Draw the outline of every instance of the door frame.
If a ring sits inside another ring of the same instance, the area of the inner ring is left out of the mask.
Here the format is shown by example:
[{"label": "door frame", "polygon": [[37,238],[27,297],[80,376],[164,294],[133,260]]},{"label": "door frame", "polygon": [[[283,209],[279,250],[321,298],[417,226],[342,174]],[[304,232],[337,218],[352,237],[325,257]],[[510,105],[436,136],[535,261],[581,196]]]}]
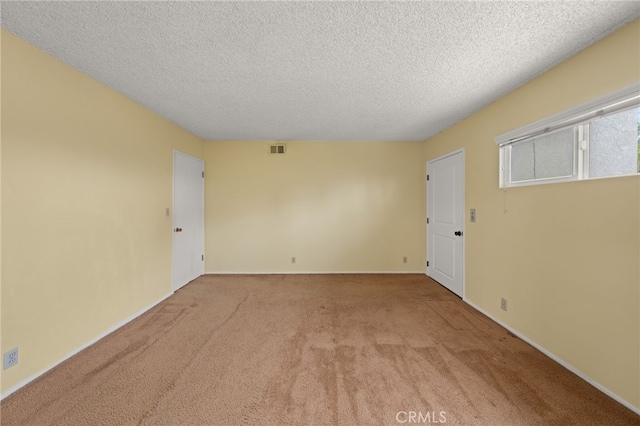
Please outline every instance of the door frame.
[{"label": "door frame", "polygon": [[[205,171],[205,163],[204,159],[196,157],[173,148],[172,153],[172,206],[171,216],[172,254],[171,272],[172,292],[174,292],[183,286],[176,288],[174,269],[175,265],[175,234],[174,230],[176,226],[175,219],[175,184],[176,162],[176,157],[178,154],[196,160],[202,164],[202,170]],[[206,256],[205,249],[205,182],[203,176],[202,187],[202,233],[201,237],[202,241],[202,248],[203,256]],[[200,276],[204,275],[204,260],[201,264]]]},{"label": "door frame", "polygon": [[425,171],[425,216],[425,247],[427,255],[425,261],[425,275],[430,277],[430,268],[433,266],[426,266],[426,262],[430,260],[429,243],[429,225],[426,221],[429,215],[428,188],[427,177],[429,173],[429,164],[457,154],[462,154],[462,209],[463,213],[462,228],[463,235],[461,239],[462,249],[462,300],[466,300],[466,259],[465,261],[466,253],[466,227],[466,207],[465,202],[466,187],[465,183],[466,177],[465,148],[460,148],[460,149],[453,151],[427,161]]}]

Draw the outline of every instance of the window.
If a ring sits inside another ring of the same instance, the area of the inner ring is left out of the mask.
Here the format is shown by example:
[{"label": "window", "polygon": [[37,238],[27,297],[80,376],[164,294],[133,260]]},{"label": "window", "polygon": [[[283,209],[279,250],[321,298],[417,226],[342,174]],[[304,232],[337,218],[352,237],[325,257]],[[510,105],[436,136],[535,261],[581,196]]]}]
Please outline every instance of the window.
[{"label": "window", "polygon": [[508,133],[496,138],[496,142],[500,147],[500,187],[506,187],[628,175],[640,173],[640,85],[636,84],[622,90]]},{"label": "window", "polygon": [[589,178],[631,174],[640,172],[639,168],[640,162],[639,152],[640,144],[640,108],[636,107],[604,117],[592,120],[589,124]]}]

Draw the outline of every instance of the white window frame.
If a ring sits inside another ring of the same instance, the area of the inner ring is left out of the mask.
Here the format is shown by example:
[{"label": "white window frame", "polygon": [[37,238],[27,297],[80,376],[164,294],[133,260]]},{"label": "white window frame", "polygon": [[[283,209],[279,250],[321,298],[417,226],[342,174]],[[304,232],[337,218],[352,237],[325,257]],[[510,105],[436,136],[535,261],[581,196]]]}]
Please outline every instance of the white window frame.
[{"label": "white window frame", "polygon": [[[503,188],[573,181],[578,180],[590,179],[589,174],[589,121],[632,108],[640,107],[640,81],[619,90],[527,125],[496,137],[495,142],[500,148],[500,172],[499,187]],[[574,134],[574,164],[572,176],[535,179],[515,182],[511,182],[511,149],[514,144],[528,140],[538,136],[550,134],[568,128],[573,128]],[[611,177],[629,176],[627,175],[616,175]]]}]

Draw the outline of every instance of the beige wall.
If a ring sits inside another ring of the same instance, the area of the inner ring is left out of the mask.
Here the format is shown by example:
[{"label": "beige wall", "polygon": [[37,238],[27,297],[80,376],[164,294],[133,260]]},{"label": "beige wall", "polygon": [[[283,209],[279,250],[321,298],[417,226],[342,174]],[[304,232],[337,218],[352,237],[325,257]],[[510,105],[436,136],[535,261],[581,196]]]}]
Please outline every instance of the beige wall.
[{"label": "beige wall", "polygon": [[[640,80],[640,21],[635,21],[491,105],[425,143],[426,161],[462,147],[466,149],[466,209],[477,208],[477,223],[466,223],[466,296],[469,301],[526,336],[636,407],[640,407],[640,176],[503,189],[498,188],[499,151],[493,140],[495,136],[628,85]],[[499,310],[501,296],[508,300],[509,312]]]},{"label": "beige wall", "polygon": [[[287,153],[281,156],[269,154],[269,142],[234,142],[206,142],[205,147],[206,175],[206,266],[206,272],[261,272],[424,271],[425,168],[422,143],[360,142],[321,142],[299,141],[287,143]],[[403,256],[408,256],[408,263],[403,264]],[[290,263],[293,256],[297,258],[296,264]]]},{"label": "beige wall", "polygon": [[165,216],[165,208],[172,205],[172,152],[174,148],[203,158],[203,141],[3,30],[2,35],[2,273],[2,352],[19,345],[21,359],[18,365],[2,373],[2,392],[57,362],[69,353],[125,319],[171,293],[171,218]]},{"label": "beige wall", "polygon": [[[499,190],[498,185],[498,151],[492,139],[497,135],[640,80],[640,25],[638,20],[424,144],[368,142],[288,142],[288,153],[281,157],[267,155],[268,142],[206,142],[201,140],[2,30],[2,208],[2,338],[2,351],[20,346],[20,364],[2,373],[2,392],[46,368],[126,318],[171,293],[171,219],[163,215],[171,203],[172,148],[206,159],[206,268],[207,272],[424,271],[425,161],[462,147],[466,148],[466,207],[478,209],[478,223],[466,224],[466,293],[468,300],[519,331],[639,408],[640,402],[640,176]],[[500,296],[509,299],[509,313],[499,311]]]}]

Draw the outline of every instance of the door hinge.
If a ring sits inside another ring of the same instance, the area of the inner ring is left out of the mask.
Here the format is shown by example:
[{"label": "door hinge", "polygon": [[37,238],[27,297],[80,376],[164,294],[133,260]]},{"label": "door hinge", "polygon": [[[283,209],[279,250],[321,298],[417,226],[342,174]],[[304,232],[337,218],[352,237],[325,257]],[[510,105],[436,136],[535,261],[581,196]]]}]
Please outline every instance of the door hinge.
[{"label": "door hinge", "polygon": [[429,218],[427,218],[426,221],[427,224],[429,224]]},{"label": "door hinge", "polygon": [[427,181],[429,181],[429,175],[427,175]]},{"label": "door hinge", "polygon": [[202,178],[206,177],[205,176],[205,172],[203,170],[202,172]]},{"label": "door hinge", "polygon": [[427,261],[427,268],[429,265],[429,261]]},{"label": "door hinge", "polygon": [[204,255],[202,255],[202,261],[204,261]]}]

